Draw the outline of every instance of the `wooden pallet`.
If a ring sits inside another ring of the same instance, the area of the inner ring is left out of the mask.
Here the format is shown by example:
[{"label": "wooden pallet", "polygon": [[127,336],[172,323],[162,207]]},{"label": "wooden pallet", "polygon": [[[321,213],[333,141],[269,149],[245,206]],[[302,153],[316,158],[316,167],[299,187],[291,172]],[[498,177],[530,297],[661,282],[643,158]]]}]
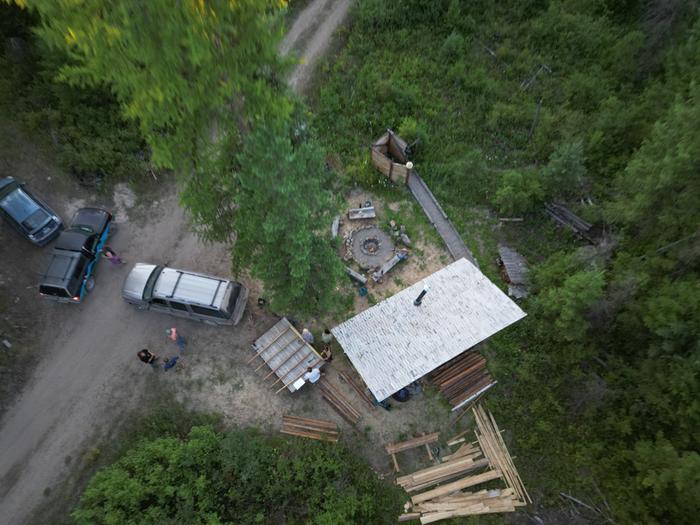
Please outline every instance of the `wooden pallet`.
[{"label": "wooden pallet", "polygon": [[350,403],[338,390],[337,388],[326,380],[318,381],[318,387],[324,400],[326,400],[332,408],[352,425],[356,425],[359,420],[361,414]]},{"label": "wooden pallet", "polygon": [[281,433],[317,440],[333,442],[337,442],[340,435],[336,423],[289,415],[284,415]]}]

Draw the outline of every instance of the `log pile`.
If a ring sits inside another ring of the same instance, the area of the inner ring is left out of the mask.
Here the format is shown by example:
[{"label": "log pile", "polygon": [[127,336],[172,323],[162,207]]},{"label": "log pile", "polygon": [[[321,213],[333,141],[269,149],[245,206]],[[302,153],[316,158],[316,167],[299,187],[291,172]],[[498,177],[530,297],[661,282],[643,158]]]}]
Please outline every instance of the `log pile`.
[{"label": "log pile", "polygon": [[318,387],[324,400],[326,400],[332,408],[352,425],[356,425],[361,415],[337,389],[337,388],[327,381],[323,380],[318,382]]},{"label": "log pile", "polygon": [[324,441],[337,442],[339,434],[336,423],[289,415],[284,415],[281,433],[302,437]]},{"label": "log pile", "polygon": [[496,383],[492,378],[486,366],[486,359],[477,352],[472,351],[463,353],[438,368],[431,374],[430,379],[440,390],[455,410],[475,400]]},{"label": "log pile", "polygon": [[[409,492],[424,491],[413,495],[405,507],[406,513],[399,517],[399,521],[419,520],[423,525],[454,517],[494,513],[511,512],[532,502],[514,465],[492,415],[478,405],[472,408],[476,424],[475,434],[478,441],[471,443],[465,438],[458,436],[449,441],[447,445],[460,446],[456,451],[443,457],[443,462],[439,465],[431,467],[397,478],[396,483]],[[486,483],[492,484],[499,479],[505,484],[505,488],[470,489]]]}]

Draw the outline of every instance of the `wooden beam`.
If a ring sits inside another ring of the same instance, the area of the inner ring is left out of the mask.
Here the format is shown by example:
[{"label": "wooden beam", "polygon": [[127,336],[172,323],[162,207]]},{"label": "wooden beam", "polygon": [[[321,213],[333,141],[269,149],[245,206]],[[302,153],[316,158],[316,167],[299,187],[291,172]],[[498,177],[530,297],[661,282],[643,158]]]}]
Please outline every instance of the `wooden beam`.
[{"label": "wooden beam", "polygon": [[[287,387],[295,382],[302,377],[307,372],[305,371],[299,375],[291,381],[284,385],[278,390],[274,393],[276,394],[287,388]],[[313,368],[314,367],[318,364],[320,364],[323,360],[319,358],[319,360],[314,362],[310,365],[309,366]]]},{"label": "wooden beam", "polygon": [[[290,371],[291,372],[308,357],[309,357],[309,354],[302,354],[301,359],[297,359],[291,367],[289,371],[282,376],[278,377],[276,381],[275,381],[270,385],[273,387],[279,382],[284,380],[285,377],[289,375]],[[295,354],[296,355],[298,354],[298,350]]]},{"label": "wooden beam", "polygon": [[293,338],[293,339],[286,344],[280,346],[276,352],[267,358],[261,356],[264,362],[258,366],[255,370],[256,372],[264,366],[269,364],[276,356],[286,349],[297,340]]},{"label": "wooden beam", "polygon": [[269,343],[262,349],[255,354],[247,363],[248,364],[252,363],[257,357],[261,357],[261,354],[264,352],[273,344],[284,334],[292,327],[290,323],[283,331],[279,334]]},{"label": "wooden beam", "polygon": [[[270,367],[271,371],[263,379],[266,380],[273,374],[287,363],[293,356],[297,355],[299,351],[306,346],[302,343],[301,346],[297,347],[283,362],[274,368]],[[294,340],[293,342],[298,342],[298,340]]]},{"label": "wooden beam", "polygon": [[476,475],[467,477],[426,492],[418,494],[412,497],[413,504],[415,504],[430,500],[440,496],[446,495],[459,490],[486,482],[501,477],[501,472],[498,470],[492,470]]},{"label": "wooden beam", "polygon": [[439,432],[436,432],[421,436],[402,442],[386,444],[385,447],[387,453],[394,453],[419,447],[425,444],[436,442],[439,438]]}]

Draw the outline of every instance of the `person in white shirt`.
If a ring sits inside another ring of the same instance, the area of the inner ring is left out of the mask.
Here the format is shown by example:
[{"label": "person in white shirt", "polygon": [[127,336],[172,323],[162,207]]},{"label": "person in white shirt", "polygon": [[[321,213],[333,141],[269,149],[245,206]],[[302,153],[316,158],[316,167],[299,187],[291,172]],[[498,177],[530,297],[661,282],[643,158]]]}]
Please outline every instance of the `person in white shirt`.
[{"label": "person in white shirt", "polygon": [[316,367],[314,368],[308,367],[306,372],[303,377],[304,380],[310,383],[316,383],[320,379],[321,375],[320,368]]}]

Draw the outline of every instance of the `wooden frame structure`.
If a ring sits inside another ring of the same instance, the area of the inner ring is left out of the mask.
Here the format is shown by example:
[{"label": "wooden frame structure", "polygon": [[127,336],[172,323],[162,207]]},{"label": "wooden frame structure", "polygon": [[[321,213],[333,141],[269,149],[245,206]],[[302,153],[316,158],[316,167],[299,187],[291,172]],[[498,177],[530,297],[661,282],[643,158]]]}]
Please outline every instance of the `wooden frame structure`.
[{"label": "wooden frame structure", "polygon": [[397,135],[389,128],[387,132],[374,142],[371,146],[371,159],[376,168],[385,175],[393,182],[407,184],[411,171],[406,165],[408,161],[407,151],[408,147],[407,143]]},{"label": "wooden frame structure", "polygon": [[312,346],[308,344],[286,318],[283,318],[253,343],[252,348],[254,354],[247,363],[256,366],[256,372],[266,366],[269,370],[263,379],[267,381],[272,378],[271,388],[276,388],[276,394],[286,389],[293,393],[305,384],[302,378],[308,367],[315,367],[325,362]]},{"label": "wooden frame structure", "polygon": [[439,437],[439,432],[427,434],[406,441],[388,444],[385,447],[387,453],[391,455],[394,466],[396,472],[401,471],[396,457],[396,453],[422,446],[425,446],[426,451],[430,460],[433,461],[434,459],[433,455],[430,449],[429,444],[437,442]]}]

